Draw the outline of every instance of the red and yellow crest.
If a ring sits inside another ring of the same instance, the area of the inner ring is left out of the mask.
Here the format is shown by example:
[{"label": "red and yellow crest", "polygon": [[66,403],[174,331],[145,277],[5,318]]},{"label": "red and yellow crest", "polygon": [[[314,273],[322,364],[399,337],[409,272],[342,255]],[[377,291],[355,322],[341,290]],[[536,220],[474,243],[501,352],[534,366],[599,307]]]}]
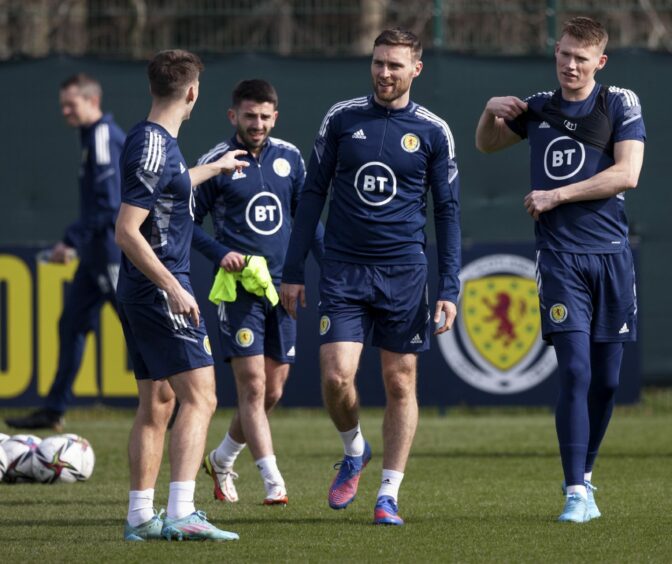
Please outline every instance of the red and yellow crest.
[{"label": "red and yellow crest", "polygon": [[419,149],[420,145],[420,141],[419,137],[415,134],[411,133],[406,133],[401,139],[401,145],[404,150],[411,153],[415,152]]},{"label": "red and yellow crest", "polygon": [[514,367],[528,355],[538,338],[540,330],[539,304],[535,280],[511,275],[496,275],[467,280],[464,285],[461,312],[469,340],[480,355],[498,370],[506,371]]},{"label": "red and yellow crest", "polygon": [[252,345],[254,341],[254,335],[252,331],[248,328],[240,328],[236,333],[235,338],[238,345],[242,347],[248,347]]}]

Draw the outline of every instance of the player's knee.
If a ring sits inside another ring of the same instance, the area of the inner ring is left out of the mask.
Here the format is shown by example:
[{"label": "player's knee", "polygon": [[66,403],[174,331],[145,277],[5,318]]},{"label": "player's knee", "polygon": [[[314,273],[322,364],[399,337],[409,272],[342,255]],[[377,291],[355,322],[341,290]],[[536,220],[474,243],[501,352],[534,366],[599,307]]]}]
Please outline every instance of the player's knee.
[{"label": "player's knee", "polygon": [[349,389],[352,383],[352,379],[343,371],[336,369],[328,371],[325,371],[322,376],[323,386],[325,389],[333,393],[337,393]]},{"label": "player's knee", "polygon": [[386,393],[388,400],[405,401],[414,398],[416,393],[415,384],[415,380],[411,378],[401,377],[391,377],[386,380]]},{"label": "player's knee", "polygon": [[265,409],[267,412],[271,410],[275,407],[282,397],[283,391],[282,387],[275,387],[271,388],[267,388],[265,396]]},{"label": "player's knee", "polygon": [[241,400],[249,404],[263,404],[266,393],[265,383],[263,378],[252,378],[247,380],[243,386],[240,389],[239,395]]}]

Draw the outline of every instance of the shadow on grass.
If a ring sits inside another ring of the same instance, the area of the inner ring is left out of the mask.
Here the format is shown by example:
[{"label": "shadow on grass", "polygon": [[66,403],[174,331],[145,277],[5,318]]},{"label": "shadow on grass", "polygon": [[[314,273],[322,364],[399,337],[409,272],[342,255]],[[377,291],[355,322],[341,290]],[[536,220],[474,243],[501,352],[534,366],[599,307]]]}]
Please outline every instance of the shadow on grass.
[{"label": "shadow on grass", "polygon": [[[97,518],[93,517],[78,519],[65,519],[61,517],[53,517],[55,518],[27,519],[18,520],[16,519],[0,520],[0,525],[10,526],[41,527],[49,527],[50,529],[56,527],[69,529],[73,527],[91,527],[112,526],[123,530],[124,522],[123,518]],[[16,539],[16,540],[25,542],[25,538]],[[3,538],[3,543],[8,541]]]},{"label": "shadow on grass", "polygon": [[[82,499],[58,499],[50,498],[49,500],[31,499],[24,499],[12,500],[0,499],[0,507],[7,506],[5,507],[37,506],[50,506],[48,507],[69,505],[76,506],[81,506],[83,502]],[[120,500],[96,500],[92,505],[99,506],[105,505],[112,506],[116,506],[120,504]]]},{"label": "shadow on grass", "polygon": [[[442,452],[438,451],[417,451],[413,450],[411,454],[411,458],[474,458],[478,459],[497,458],[525,459],[530,458],[558,458],[559,452],[526,452],[504,451],[487,451],[481,452],[459,451]],[[622,459],[626,458],[639,459],[647,459],[672,458],[672,452],[615,452],[610,452],[600,453],[600,459],[609,458]]]}]

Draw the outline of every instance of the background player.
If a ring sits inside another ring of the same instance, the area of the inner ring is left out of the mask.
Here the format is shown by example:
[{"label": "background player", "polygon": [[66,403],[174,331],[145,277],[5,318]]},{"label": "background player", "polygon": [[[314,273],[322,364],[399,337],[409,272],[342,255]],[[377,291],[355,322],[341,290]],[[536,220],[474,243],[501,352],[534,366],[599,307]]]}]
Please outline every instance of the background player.
[{"label": "background player", "polygon": [[59,337],[58,365],[55,377],[43,407],[23,417],[10,418],[5,421],[11,427],[30,429],[49,428],[62,432],[65,411],[72,400],[72,386],[81,364],[87,333],[98,328],[100,310],[107,300],[117,309],[114,294],[119,272],[120,252],[114,241],[114,224],[120,201],[120,183],[119,160],[125,136],[110,114],[104,114],[101,108],[102,88],[98,81],[83,73],[69,77],[61,84],[59,96],[62,114],[69,126],[79,129],[82,152],[79,174],[80,201],[79,218],[68,227],[62,240],[52,248],[49,257],[50,262],[66,264],[77,255],[80,261],[73,280],[66,293],[58,329]]},{"label": "background player", "polygon": [[[217,145],[199,160],[199,165],[215,161],[232,148],[246,149],[249,156],[241,157],[252,165],[243,172],[228,176],[216,176],[199,186],[196,192],[196,222],[199,226],[207,214],[211,214],[215,230],[216,241],[197,226],[192,245],[226,271],[241,271],[246,264],[245,255],[265,256],[274,283],[279,287],[282,267],[291,230],[291,222],[305,178],[305,167],[299,151],[293,144],[269,136],[277,120],[278,96],[273,86],[264,80],[253,79],[240,82],[234,89],[228,117],[236,132],[232,138]],[[266,492],[264,505],[286,504],[288,499],[284,480],[278,468],[267,415],[279,401],[296,353],[296,323],[279,303],[275,308],[267,298],[248,293],[239,283],[235,302],[223,302],[218,306],[219,334],[225,358],[231,362],[238,392],[238,406],[225,437],[219,446],[205,457],[204,466],[213,479],[215,499],[236,502],[238,497],[233,480],[238,475],[232,470],[235,460],[247,442],[263,480]],[[320,258],[323,231],[320,225],[315,248]]]},{"label": "background player", "polygon": [[373,328],[373,345],[381,348],[381,362],[387,402],[383,426],[383,476],[374,512],[374,523],[402,525],[403,521],[397,514],[397,496],[417,425],[416,373],[417,353],[429,349],[430,315],[426,285],[427,263],[424,253],[427,193],[432,190],[440,275],[434,322],[439,323],[443,313],[446,319],[437,334],[449,330],[454,320],[459,289],[460,242],[458,178],[453,137],[445,121],[410,100],[410,85],[422,70],[420,41],[413,33],[397,29],[384,31],[375,40],[371,66],[374,94],[338,103],[330,109],[322,123],[310,161],[304,192],[300,201],[284,267],[280,299],[292,316],[296,315],[297,303],[305,303],[303,264],[330,186],[331,194],[320,285],[320,323],[323,394],[327,409],[343,440],[345,454],[329,492],[329,505],[335,509],[345,508],[354,498],[362,470],[372,455],[361,431],[355,378],[364,340]]},{"label": "background player", "polygon": [[[201,60],[196,56],[181,49],[159,52],[148,65],[152,104],[149,116],[130,131],[122,155],[122,202],[116,227],[116,239],[124,254],[117,293],[122,324],[137,380],[139,403],[129,442],[130,481],[129,508],[124,538],[132,541],[159,538],[171,538],[221,541],[237,539],[237,535],[216,528],[206,520],[205,514],[194,507],[195,478],[202,459],[208,425],[216,406],[215,382],[210,346],[189,281],[189,257],[193,226],[193,187],[220,173],[244,168],[248,164],[234,159],[243,151],[231,151],[217,161],[188,170],[176,140],[182,122],[189,118],[198,96]],[[166,519],[156,515],[153,508],[154,487],[161,463],[166,427],[176,399],[181,403],[170,436],[170,486]]]},{"label": "background player", "polygon": [[608,34],[601,24],[589,18],[579,17],[567,21],[555,50],[558,91],[535,94],[523,101],[513,96],[490,98],[477,126],[476,145],[484,153],[502,149],[526,138],[530,139],[532,191],[524,197],[524,205],[535,221],[537,265],[543,336],[554,344],[560,371],[560,393],[556,411],[556,424],[567,494],[560,521],[584,522],[601,515],[595,503],[591,480],[594,461],[611,416],[625,342],[636,339],[636,301],[633,262],[629,244],[623,192],[636,187],[643,160],[645,133],[639,100],[631,90],[597,84],[594,74],[605,66]]}]

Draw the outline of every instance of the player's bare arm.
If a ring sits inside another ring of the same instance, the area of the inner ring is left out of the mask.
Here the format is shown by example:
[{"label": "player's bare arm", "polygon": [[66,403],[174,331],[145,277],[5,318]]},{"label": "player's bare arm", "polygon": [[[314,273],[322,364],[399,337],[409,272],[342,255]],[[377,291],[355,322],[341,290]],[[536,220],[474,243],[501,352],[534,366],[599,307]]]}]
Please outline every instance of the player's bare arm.
[{"label": "player's bare arm", "polygon": [[228,272],[238,272],[242,271],[245,266],[245,256],[235,251],[229,251],[221,260],[219,266]]},{"label": "player's bare arm", "polygon": [[282,304],[285,309],[293,319],[297,319],[297,309],[299,303],[304,308],[306,307],[305,292],[305,286],[301,284],[290,284],[282,282],[280,290],[280,299]]},{"label": "player's bare arm", "polygon": [[612,197],[627,190],[636,188],[643,163],[644,143],[636,140],[626,140],[614,144],[614,165],[588,179],[552,190],[533,190],[524,197],[524,205],[528,213],[537,221],[540,214],[551,210],[560,205],[573,202],[602,199]]},{"label": "player's bare arm", "polygon": [[434,323],[438,325],[441,320],[441,315],[444,314],[444,324],[436,328],[433,335],[439,335],[451,329],[455,319],[457,311],[455,303],[445,300],[438,300],[436,304],[434,318]]},{"label": "player's bare arm", "polygon": [[122,203],[118,216],[115,229],[115,241],[122,251],[135,266],[146,276],[160,288],[166,292],[168,303],[172,313],[191,317],[194,325],[199,326],[200,310],[194,298],[182,286],[158,258],[147,241],[140,232],[140,227],[149,214],[148,210]]},{"label": "player's bare arm", "polygon": [[193,167],[189,169],[189,174],[192,182],[192,186],[196,186],[220,174],[230,174],[235,171],[239,171],[249,166],[248,162],[242,160],[238,160],[237,157],[247,154],[247,151],[238,149],[227,152],[215,161]]},{"label": "player's bare arm", "polygon": [[513,120],[527,110],[527,103],[514,96],[506,96],[504,97],[493,97],[487,103],[479,121],[476,132],[476,146],[481,152],[488,153],[500,150],[519,142],[521,138],[506,125],[505,120]]}]

